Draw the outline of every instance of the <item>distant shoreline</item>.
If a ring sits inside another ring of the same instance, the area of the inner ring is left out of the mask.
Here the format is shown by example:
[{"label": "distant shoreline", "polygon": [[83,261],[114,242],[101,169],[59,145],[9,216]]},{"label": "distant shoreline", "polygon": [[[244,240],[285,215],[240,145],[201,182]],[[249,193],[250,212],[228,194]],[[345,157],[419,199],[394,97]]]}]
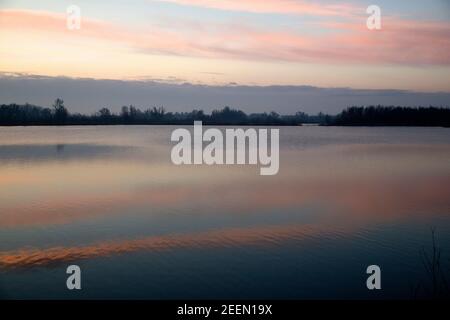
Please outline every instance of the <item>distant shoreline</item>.
[{"label": "distant shoreline", "polygon": [[[428,125],[341,125],[313,124],[315,125],[307,124],[299,124],[295,125],[287,124],[220,124],[212,124],[203,124],[204,126],[233,127],[347,127],[370,128],[379,128],[383,127],[387,128],[394,127],[400,128],[405,127],[405,128],[409,127],[424,128],[450,128],[450,126]],[[1,128],[16,127],[77,127],[100,126],[102,127],[135,126],[192,126],[193,122],[191,123],[186,123],[182,124],[178,123],[173,123],[139,124],[41,124],[19,125],[0,125]]]},{"label": "distant shoreline", "polygon": [[69,112],[66,108],[62,99],[57,99],[51,108],[37,106],[29,104],[21,105],[16,104],[0,105],[0,126],[4,127],[21,126],[68,126],[141,125],[170,125],[187,126],[192,125],[194,121],[202,121],[205,126],[300,126],[305,125],[371,127],[450,127],[450,108],[436,107],[367,106],[357,107],[350,107],[335,115],[324,114],[320,112],[314,116],[299,111],[291,115],[281,115],[273,111],[269,112],[247,114],[241,110],[225,107],[207,114],[202,110],[195,109],[190,112],[168,112],[162,107],[155,107],[142,110],[132,105],[122,107],[121,112],[117,114],[113,113],[106,107],[90,115]]}]

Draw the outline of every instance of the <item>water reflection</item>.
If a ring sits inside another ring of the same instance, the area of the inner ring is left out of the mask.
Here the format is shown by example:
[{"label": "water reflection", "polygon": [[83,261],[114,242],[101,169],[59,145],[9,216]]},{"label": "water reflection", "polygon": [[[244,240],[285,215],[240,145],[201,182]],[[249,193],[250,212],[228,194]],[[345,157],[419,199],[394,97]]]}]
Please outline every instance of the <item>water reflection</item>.
[{"label": "water reflection", "polygon": [[127,146],[99,145],[91,144],[45,144],[37,145],[32,144],[28,145],[0,145],[0,164],[5,163],[12,163],[16,164],[22,162],[44,162],[52,160],[62,161],[77,160],[87,160],[97,158],[103,158],[109,156],[115,156],[132,151],[133,151],[133,147]]},{"label": "water reflection", "polygon": [[[14,296],[21,297],[24,293],[19,284],[7,282],[27,272],[52,272],[61,263],[71,262],[101,264],[107,259],[116,258],[118,268],[135,254],[140,257],[159,252],[171,252],[171,259],[160,263],[171,266],[172,273],[166,275],[173,287],[183,277],[194,278],[207,287],[213,280],[173,263],[174,255],[183,261],[196,258],[186,253],[196,249],[207,261],[215,250],[230,250],[243,266],[253,263],[269,252],[279,268],[294,273],[300,261],[311,264],[305,272],[322,272],[319,264],[334,265],[338,256],[348,269],[368,262],[367,240],[372,246],[370,256],[385,261],[391,261],[413,269],[417,247],[423,245],[423,234],[418,235],[416,227],[438,226],[445,231],[450,229],[450,132],[441,129],[401,128],[281,128],[280,173],[272,177],[262,177],[255,166],[174,166],[170,161],[170,127],[66,128],[65,129],[35,128],[22,131],[1,129],[0,146],[0,290],[4,282],[9,284]],[[222,270],[222,265],[211,260],[212,272]],[[306,256],[298,256],[293,253],[303,249],[313,251]],[[282,296],[282,285],[273,289],[275,296]],[[241,279],[244,274],[230,274],[230,279]],[[143,266],[152,262],[152,258],[142,258]],[[358,258],[353,258],[349,252],[363,252]],[[386,237],[385,230],[394,230],[392,237]],[[100,276],[95,279],[102,284],[109,283]],[[315,247],[309,247],[311,238],[316,242]],[[101,292],[95,292],[94,297],[102,296]],[[450,251],[446,242],[443,249]],[[301,285],[315,286],[312,282]]]},{"label": "water reflection", "polygon": [[26,249],[9,252],[4,252],[0,254],[0,266],[7,267],[22,267],[39,266],[58,263],[125,253],[142,250],[156,251],[187,247],[200,247],[204,248],[225,247],[229,247],[245,245],[257,245],[270,246],[277,245],[285,239],[302,239],[318,231],[310,226],[294,226],[277,226],[241,229],[228,229],[211,231],[192,234],[170,235],[132,240],[120,241],[112,241],[97,243],[89,246],[79,247],[58,247],[39,250],[35,250]]}]

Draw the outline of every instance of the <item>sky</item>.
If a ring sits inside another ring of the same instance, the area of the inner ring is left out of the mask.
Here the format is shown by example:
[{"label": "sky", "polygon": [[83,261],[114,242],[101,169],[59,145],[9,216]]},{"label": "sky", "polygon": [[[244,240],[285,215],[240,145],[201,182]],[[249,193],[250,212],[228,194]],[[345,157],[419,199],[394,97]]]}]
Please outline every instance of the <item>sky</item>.
[{"label": "sky", "polygon": [[[78,0],[0,0],[0,81],[10,89],[0,89],[0,103],[12,102],[49,103],[55,87],[47,87],[68,78],[73,80],[67,88],[73,107],[86,111],[87,105],[98,107],[100,103],[120,104],[101,95],[88,101],[81,95],[78,102],[74,95],[86,80],[96,83],[107,93],[107,87],[113,83],[114,96],[134,84],[136,91],[145,83],[149,87],[138,97],[129,96],[129,92],[124,92],[130,103],[140,103],[154,98],[154,102],[177,108],[232,104],[236,107],[252,109],[260,103],[261,110],[281,108],[288,111],[298,108],[301,103],[288,97],[283,102],[285,87],[297,92],[295,96],[302,100],[305,86],[328,90],[341,90],[340,94],[348,95],[348,99],[324,101],[320,111],[337,110],[355,101],[355,97],[366,91],[372,98],[361,101],[369,103],[417,103],[416,95],[429,97],[429,103],[450,104],[447,94],[450,90],[450,0],[355,1],[264,0],[114,0],[105,1]],[[241,103],[235,97],[228,100],[230,87],[238,88],[271,88],[270,105],[258,95]],[[205,87],[212,92],[209,99],[203,99],[197,89],[189,96],[173,93],[184,98],[176,104],[169,94],[157,95],[153,89],[157,86],[177,91],[184,84],[196,89]],[[369,30],[366,25],[368,6],[374,4],[381,8],[381,30]],[[81,9],[81,28],[73,31],[67,28],[67,7],[74,4]],[[24,92],[22,84],[35,82],[34,88],[41,87],[44,92]],[[399,92],[403,99],[385,100],[388,90]],[[324,91],[318,90],[317,99],[322,99]]]}]

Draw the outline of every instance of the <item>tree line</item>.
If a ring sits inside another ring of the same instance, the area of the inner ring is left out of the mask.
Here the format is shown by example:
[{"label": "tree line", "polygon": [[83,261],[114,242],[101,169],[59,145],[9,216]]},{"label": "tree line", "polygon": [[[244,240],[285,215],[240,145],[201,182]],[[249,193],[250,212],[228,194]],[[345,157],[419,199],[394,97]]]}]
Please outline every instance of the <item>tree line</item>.
[{"label": "tree line", "polygon": [[359,126],[450,126],[450,109],[439,107],[421,107],[417,108],[407,107],[381,106],[355,107],[349,107],[337,115],[331,115],[320,113],[316,115],[309,115],[303,112],[297,112],[291,115],[281,115],[275,112],[266,113],[255,113],[247,114],[243,111],[226,107],[207,114],[202,110],[194,110],[190,112],[168,112],[162,107],[154,107],[143,110],[132,105],[122,107],[120,113],[113,113],[107,108],[103,108],[91,115],[76,113],[70,113],[64,104],[63,100],[58,98],[51,107],[42,107],[29,104],[22,105],[16,104],[0,105],[0,125],[7,126],[50,125],[150,125],[154,124],[169,125],[190,125],[195,121],[202,121],[206,125],[272,125],[281,126],[314,123],[322,125]]},{"label": "tree line", "polygon": [[51,108],[42,107],[29,104],[21,105],[16,104],[0,105],[0,125],[8,126],[19,125],[125,125],[129,124],[138,125],[164,124],[183,125],[190,125],[195,121],[202,121],[205,125],[298,125],[302,123],[325,123],[328,116],[321,113],[317,115],[311,116],[299,111],[294,115],[281,115],[275,112],[265,113],[257,113],[247,114],[243,111],[226,107],[219,110],[214,110],[211,114],[207,114],[202,110],[194,110],[190,112],[167,112],[164,107],[154,107],[143,110],[132,105],[122,107],[120,113],[113,113],[107,108],[102,108],[93,114],[89,115],[77,113],[70,113],[64,105],[64,100],[57,98]]},{"label": "tree line", "polygon": [[419,108],[392,106],[370,106],[368,107],[350,107],[343,111],[334,118],[332,122],[333,125],[346,126],[435,126],[450,127],[450,108],[434,107],[417,107]]}]

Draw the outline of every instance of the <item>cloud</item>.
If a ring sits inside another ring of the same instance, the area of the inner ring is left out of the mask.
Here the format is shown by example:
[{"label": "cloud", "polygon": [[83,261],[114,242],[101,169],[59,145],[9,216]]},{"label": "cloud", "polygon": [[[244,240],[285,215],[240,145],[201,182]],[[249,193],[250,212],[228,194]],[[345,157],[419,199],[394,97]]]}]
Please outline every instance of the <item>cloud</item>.
[{"label": "cloud", "polygon": [[381,63],[415,65],[450,65],[450,57],[447,53],[450,49],[450,22],[439,22],[412,20],[408,20],[392,17],[384,17],[382,21],[382,29],[378,31],[368,31],[362,22],[356,23],[355,21],[342,23],[330,22],[321,24],[325,27],[338,31],[340,31],[330,37],[329,48],[335,48],[327,50],[326,54],[334,52],[337,58],[349,61],[368,63]]},{"label": "cloud", "polygon": [[364,12],[353,5],[348,3],[330,4],[319,3],[310,1],[292,0],[214,0],[157,0],[155,1],[174,3],[180,5],[191,6],[230,11],[236,11],[256,13],[266,13],[285,14],[304,15],[327,16],[346,16],[360,12],[360,13]]},{"label": "cloud", "polygon": [[[387,18],[383,20],[383,28],[379,31],[369,31],[365,26],[364,18],[345,23],[321,22],[323,28],[328,27],[330,32],[320,35],[308,35],[295,30],[270,31],[243,24],[218,24],[210,28],[193,28],[187,31],[175,28],[157,26],[135,30],[105,22],[83,18],[81,31],[71,32],[65,28],[65,16],[60,14],[21,10],[1,10],[0,15],[0,29],[22,31],[25,37],[30,32],[36,35],[40,34],[48,41],[66,43],[73,41],[78,45],[83,39],[109,43],[128,50],[145,54],[158,54],[206,58],[235,59],[239,60],[284,61],[304,63],[363,64],[423,65],[450,65],[450,37],[450,24],[446,22],[424,22]],[[191,24],[185,23],[187,29]],[[90,43],[83,44],[88,48]]]},{"label": "cloud", "polygon": [[[63,14],[45,11],[6,9],[0,10],[0,29],[4,32],[9,30],[20,31],[24,32],[24,35],[31,31],[37,34],[42,32],[48,35],[57,35],[61,36],[82,38],[84,37],[99,38],[116,41],[117,37],[118,28],[112,24],[100,20],[83,18],[82,21],[82,28],[75,32],[67,29],[66,22],[66,16]],[[53,41],[57,39],[50,39]]]},{"label": "cloud", "polygon": [[426,106],[430,105],[443,106],[450,106],[450,92],[431,93],[397,90],[371,90],[340,88],[325,88],[306,86],[253,86],[236,84],[216,86],[185,83],[163,83],[155,81],[137,81],[82,79],[63,77],[9,76],[0,74],[0,103],[29,103],[45,106],[50,106],[56,97],[62,97],[71,112],[92,113],[105,106],[116,112],[120,110],[121,106],[131,104],[144,108],[155,106],[164,106],[170,111],[190,111],[195,108],[199,108],[209,112],[216,108],[221,108],[227,105],[233,107],[238,108],[250,113],[255,112],[275,111],[284,114],[302,111],[314,114],[320,111],[330,113],[336,113],[349,106],[356,105],[395,105]]}]

